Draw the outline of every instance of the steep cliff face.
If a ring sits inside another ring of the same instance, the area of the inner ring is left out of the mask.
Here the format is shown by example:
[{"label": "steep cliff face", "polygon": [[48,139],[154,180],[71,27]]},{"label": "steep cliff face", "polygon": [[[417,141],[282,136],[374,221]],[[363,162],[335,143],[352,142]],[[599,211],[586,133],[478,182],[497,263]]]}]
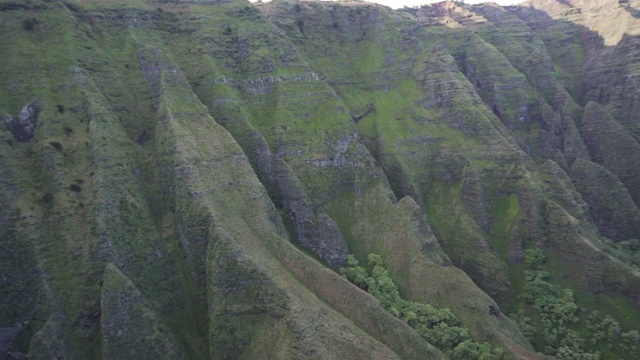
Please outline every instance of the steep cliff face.
[{"label": "steep cliff face", "polygon": [[[0,299],[0,356],[11,358],[27,354],[32,358],[444,358],[448,356],[372,296],[335,273],[351,253],[363,262],[369,253],[379,254],[405,299],[452,310],[476,341],[489,342],[505,350],[508,359],[598,351],[604,357],[635,358],[634,329],[640,328],[640,280],[637,236],[640,231],[640,119],[636,118],[639,6],[635,1],[532,0],[521,6],[504,8],[491,4],[472,6],[450,2],[399,11],[361,2],[330,3],[281,0],[255,5],[242,1],[111,1],[0,1],[0,48],[6,49],[0,69],[0,182]],[[561,304],[573,304],[575,319],[559,325],[571,333],[547,334],[549,309],[566,312],[530,300],[532,289],[543,283],[551,300],[565,289]],[[606,342],[598,338],[586,320],[590,313],[609,317],[619,325]],[[546,256],[545,273],[532,259],[537,248]]]}]

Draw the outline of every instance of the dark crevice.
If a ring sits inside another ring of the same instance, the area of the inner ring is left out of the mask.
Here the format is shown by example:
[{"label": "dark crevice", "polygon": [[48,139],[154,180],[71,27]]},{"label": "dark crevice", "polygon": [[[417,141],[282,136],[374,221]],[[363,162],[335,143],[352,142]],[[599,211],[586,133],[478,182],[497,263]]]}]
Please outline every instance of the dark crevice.
[{"label": "dark crevice", "polygon": [[370,103],[365,113],[362,114],[358,116],[352,116],[352,118],[356,124],[362,119],[370,114],[376,110],[375,104],[374,103]]}]

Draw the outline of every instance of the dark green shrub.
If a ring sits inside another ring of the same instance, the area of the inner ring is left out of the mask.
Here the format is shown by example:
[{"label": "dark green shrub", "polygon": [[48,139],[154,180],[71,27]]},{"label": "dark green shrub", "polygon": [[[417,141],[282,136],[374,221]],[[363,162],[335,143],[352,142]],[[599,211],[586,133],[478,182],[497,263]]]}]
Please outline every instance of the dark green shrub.
[{"label": "dark green shrub", "polygon": [[62,152],[63,148],[60,142],[54,141],[55,142],[50,142],[50,145],[56,149],[57,151]]},{"label": "dark green shrub", "polygon": [[44,194],[43,199],[43,203],[46,204],[50,204],[53,200],[54,198],[52,194],[48,192]]},{"label": "dark green shrub", "polygon": [[38,21],[34,18],[30,18],[32,19],[25,19],[23,22],[23,26],[24,30],[31,31],[33,31],[37,22]]}]

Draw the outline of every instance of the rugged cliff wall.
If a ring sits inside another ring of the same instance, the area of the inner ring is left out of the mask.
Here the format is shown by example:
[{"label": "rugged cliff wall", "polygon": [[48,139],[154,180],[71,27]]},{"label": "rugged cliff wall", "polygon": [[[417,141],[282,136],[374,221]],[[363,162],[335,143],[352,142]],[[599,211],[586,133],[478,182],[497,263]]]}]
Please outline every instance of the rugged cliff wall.
[{"label": "rugged cliff wall", "polygon": [[[640,244],[640,123],[638,107],[640,5],[637,1],[535,0],[508,9],[491,4],[472,6],[451,2],[397,11],[374,4],[280,1],[253,5],[244,1],[0,1],[0,114],[6,126],[0,127],[0,285],[0,358],[45,358],[447,358],[443,353],[368,294],[335,273],[351,253],[363,262],[369,253],[380,254],[405,299],[453,310],[476,340],[502,347],[509,358],[537,358],[536,351],[560,357],[563,348],[599,351],[602,357],[635,358],[633,330],[640,328]],[[573,335],[546,334],[548,308],[530,299],[531,289],[541,284],[571,293],[562,304],[576,305],[566,329]],[[609,317],[619,325],[608,341],[596,340],[585,319],[591,313]],[[547,260],[543,270],[531,261],[538,248]],[[590,343],[571,342],[574,335]]]}]

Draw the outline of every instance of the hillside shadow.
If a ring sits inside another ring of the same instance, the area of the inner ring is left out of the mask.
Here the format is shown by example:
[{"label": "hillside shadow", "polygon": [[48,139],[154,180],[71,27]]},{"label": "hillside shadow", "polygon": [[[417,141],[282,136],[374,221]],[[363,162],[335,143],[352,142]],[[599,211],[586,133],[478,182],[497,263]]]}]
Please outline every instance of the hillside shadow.
[{"label": "hillside shadow", "polygon": [[[573,87],[570,91],[578,104],[583,106],[591,100],[604,105],[615,104],[612,108],[615,116],[622,124],[632,128],[637,127],[631,125],[640,123],[640,105],[636,108],[634,94],[637,88],[630,88],[629,77],[632,73],[628,65],[640,62],[640,37],[626,34],[614,45],[606,45],[606,40],[597,32],[581,24],[562,19],[554,19],[541,9],[522,6],[507,9],[522,21],[541,38],[555,65],[561,68],[574,79]],[[640,11],[628,5],[622,7],[634,17],[640,18]],[[566,0],[556,0],[561,3],[566,4]]]},{"label": "hillside shadow", "polygon": [[629,13],[632,16],[640,19],[640,9],[637,9],[627,2],[625,2],[619,1],[620,4],[624,4],[623,7],[623,9]]}]

